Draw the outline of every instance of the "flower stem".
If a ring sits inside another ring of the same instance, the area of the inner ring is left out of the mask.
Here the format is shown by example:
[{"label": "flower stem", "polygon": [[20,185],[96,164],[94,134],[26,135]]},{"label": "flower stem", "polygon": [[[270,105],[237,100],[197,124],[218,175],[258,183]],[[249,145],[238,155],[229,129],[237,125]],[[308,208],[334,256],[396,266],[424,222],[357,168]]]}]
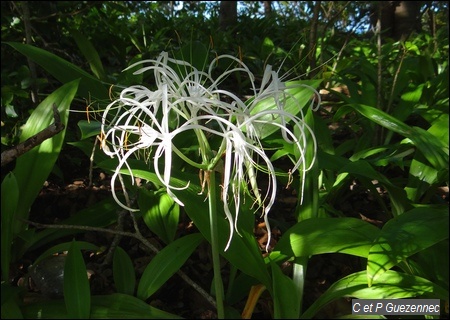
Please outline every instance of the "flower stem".
[{"label": "flower stem", "polygon": [[210,171],[209,178],[209,197],[208,195],[209,203],[210,227],[211,236],[212,258],[213,262],[214,280],[215,295],[216,297],[217,313],[218,319],[225,319],[223,297],[223,285],[222,281],[220,264],[219,243],[217,221],[216,199],[217,199],[215,176],[217,174],[213,171]]}]

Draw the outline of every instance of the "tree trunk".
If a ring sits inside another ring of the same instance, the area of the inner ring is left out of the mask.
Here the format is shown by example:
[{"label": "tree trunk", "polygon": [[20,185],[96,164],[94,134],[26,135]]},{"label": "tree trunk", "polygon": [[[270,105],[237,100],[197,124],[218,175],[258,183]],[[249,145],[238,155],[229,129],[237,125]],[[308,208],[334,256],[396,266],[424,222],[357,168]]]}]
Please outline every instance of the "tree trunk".
[{"label": "tree trunk", "polygon": [[272,1],[263,1],[265,17],[267,17],[271,16],[272,12],[272,7],[271,5]]},{"label": "tree trunk", "polygon": [[237,1],[221,1],[220,3],[219,20],[219,25],[221,30],[226,31],[234,27],[237,23]]},{"label": "tree trunk", "polygon": [[314,5],[313,12],[313,16],[311,22],[311,28],[309,36],[309,54],[308,52],[309,60],[310,70],[308,74],[311,78],[312,77],[317,73],[316,67],[317,63],[316,62],[317,40],[317,30],[318,26],[320,9],[321,5],[321,1],[316,1]]},{"label": "tree trunk", "polygon": [[394,40],[405,40],[412,32],[416,31],[420,31],[421,27],[419,18],[420,10],[420,1],[400,1],[399,5],[395,9],[395,26],[393,36]]},{"label": "tree trunk", "polygon": [[[395,41],[404,40],[414,31],[420,31],[421,26],[419,14],[420,12],[421,1],[378,1],[375,5],[379,7],[373,9],[374,13],[371,20],[373,26],[375,26],[378,19],[381,23],[381,29],[382,37],[388,37],[394,39]],[[381,16],[377,16],[379,12]]]}]

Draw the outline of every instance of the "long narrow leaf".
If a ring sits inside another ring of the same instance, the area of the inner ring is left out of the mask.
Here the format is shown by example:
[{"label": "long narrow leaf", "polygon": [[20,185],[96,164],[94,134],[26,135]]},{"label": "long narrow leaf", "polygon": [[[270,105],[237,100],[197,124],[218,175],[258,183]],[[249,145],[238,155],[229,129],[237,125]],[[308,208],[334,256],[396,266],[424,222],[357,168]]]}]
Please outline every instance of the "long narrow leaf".
[{"label": "long narrow leaf", "polygon": [[97,79],[83,70],[69,62],[47,51],[30,45],[13,42],[4,42],[35,62],[63,84],[71,82],[80,78],[80,84],[78,90],[78,95],[87,99],[87,98],[91,96],[96,99],[108,99],[108,89]]},{"label": "long narrow leaf", "polygon": [[276,263],[272,262],[271,264],[273,283],[274,319],[298,319],[300,311],[300,306],[299,302],[300,298],[297,292],[296,287],[292,279],[285,275],[283,273],[280,268]]},{"label": "long narrow leaf", "polygon": [[[18,218],[26,219],[31,206],[53,168],[54,164],[58,157],[64,140],[66,129],[64,130],[21,156],[17,159],[14,171],[20,191],[20,200],[18,204],[16,214]],[[62,86],[51,94],[35,109],[23,128],[23,132],[21,136],[21,142],[25,140],[44,129],[54,122],[52,108],[55,103],[60,114],[61,122],[67,128],[69,109],[78,87],[79,79]],[[19,219],[14,229],[18,232],[22,223]]]},{"label": "long narrow leaf", "polygon": [[14,174],[11,172],[3,179],[1,186],[1,259],[2,279],[8,279],[11,259],[11,248],[14,236],[13,231],[13,224],[16,210],[19,199],[19,188]]},{"label": "long narrow leaf", "polygon": [[99,80],[105,80],[105,72],[99,56],[97,51],[90,41],[80,32],[76,30],[72,29],[70,32],[76,42],[78,47],[88,62],[92,71]]},{"label": "long narrow leaf", "polygon": [[[448,172],[448,145],[443,144],[440,140],[430,133],[418,127],[411,127],[392,116],[380,110],[370,106],[361,104],[353,105],[355,104],[350,104],[353,108],[364,116],[370,119],[376,123],[390,130],[400,134],[407,138],[409,138],[414,144],[424,155],[430,163],[438,170],[442,170],[447,168]],[[445,147],[447,151],[445,152]]]},{"label": "long narrow leaf", "polygon": [[135,271],[132,260],[126,252],[120,247],[116,247],[113,258],[113,276],[115,285],[118,292],[131,295],[134,295],[136,282],[136,276]]},{"label": "long narrow leaf", "polygon": [[351,297],[361,299],[397,299],[418,297],[426,294],[427,297],[448,300],[448,291],[432,282],[423,278],[390,270],[379,277],[379,282],[371,287],[368,286],[366,272],[364,271],[354,273],[339,280],[335,283],[301,315],[300,319],[310,319],[327,304],[336,299],[343,297]]},{"label": "long narrow leaf", "polygon": [[90,286],[83,257],[78,247],[77,242],[73,240],[67,256],[64,268],[64,298],[69,318],[82,319],[89,318],[90,314],[91,302]]},{"label": "long narrow leaf", "polygon": [[144,271],[138,286],[137,297],[143,300],[145,300],[158,290],[165,282],[177,272],[204,238],[198,233],[185,236],[176,240],[167,246],[156,255],[148,265]]}]

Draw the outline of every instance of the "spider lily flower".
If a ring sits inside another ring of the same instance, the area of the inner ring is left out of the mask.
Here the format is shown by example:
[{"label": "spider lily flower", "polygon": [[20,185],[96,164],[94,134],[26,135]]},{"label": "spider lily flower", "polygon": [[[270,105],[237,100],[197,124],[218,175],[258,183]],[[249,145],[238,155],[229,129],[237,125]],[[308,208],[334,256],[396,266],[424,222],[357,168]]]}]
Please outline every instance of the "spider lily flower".
[{"label": "spider lily flower", "polygon": [[[127,167],[129,174],[133,177],[132,169],[128,166],[127,159],[134,153],[139,150],[157,147],[154,158],[154,169],[156,174],[161,182],[166,188],[168,193],[178,204],[184,205],[171,190],[181,190],[185,188],[177,188],[170,185],[171,168],[172,158],[172,143],[173,135],[169,129],[169,119],[170,107],[168,99],[168,90],[167,85],[162,85],[159,91],[148,94],[154,99],[152,104],[147,104],[126,97],[122,97],[110,104],[105,110],[102,119],[101,132],[105,139],[110,141],[113,151],[109,147],[103,151],[111,157],[115,156],[119,159],[119,163],[111,179],[111,185],[113,197],[120,206],[131,211],[138,211],[135,209],[130,208],[119,200],[115,192],[115,182],[123,166]],[[164,170],[162,175],[159,170],[159,159],[164,153]],[[163,116],[161,122],[157,119],[154,112],[160,108],[162,109]],[[108,124],[108,117],[115,110],[112,126]],[[119,108],[114,108],[114,104],[119,104]]]},{"label": "spider lily flower", "polygon": [[[102,135],[109,145],[103,149],[107,155],[118,158],[119,162],[111,180],[113,196],[120,206],[128,210],[136,211],[120,201],[115,192],[115,182],[121,169],[125,166],[133,179],[133,173],[127,161],[133,155],[152,150],[154,171],[166,191],[179,205],[183,205],[172,190],[184,190],[188,185],[179,189],[170,184],[172,169],[172,154],[176,154],[190,164],[202,170],[214,170],[223,155],[223,178],[221,195],[224,211],[230,227],[230,234],[225,250],[229,248],[234,232],[238,233],[238,220],[242,194],[251,190],[266,223],[269,237],[266,248],[266,252],[270,244],[271,234],[268,215],[275,201],[277,190],[277,182],[275,170],[271,161],[264,149],[261,141],[262,129],[270,127],[272,132],[280,131],[284,140],[294,145],[300,154],[289,174],[301,169],[303,182],[308,166],[305,159],[306,146],[311,143],[317,148],[313,132],[303,121],[303,114],[295,115],[286,111],[285,107],[288,102],[297,103],[294,97],[287,90],[296,87],[280,80],[277,73],[267,66],[259,90],[255,83],[255,78],[245,64],[236,58],[228,55],[219,56],[209,65],[208,72],[199,71],[187,62],[169,58],[167,53],[163,52],[157,59],[143,61],[129,66],[145,65],[134,74],[153,71],[156,89],[152,90],[140,85],[132,86],[123,90],[117,100],[108,105],[103,114],[101,129]],[[244,72],[250,81],[253,98],[245,102],[236,95],[226,90],[220,89],[220,83],[233,72]],[[196,163],[185,156],[173,145],[175,136],[192,130],[196,135],[203,163]],[[212,75],[215,66],[220,59],[227,59],[236,64],[234,68],[229,68],[216,78]],[[264,196],[260,194],[257,177],[259,173],[267,174],[269,184]],[[206,135],[223,139],[219,150],[211,151]],[[259,110],[260,104],[272,100],[272,108]],[[298,137],[287,127],[287,123],[299,129]],[[230,209],[230,201],[234,203],[234,213]],[[160,171],[160,160],[163,160],[163,172]],[[307,141],[307,130],[312,139]],[[226,96],[226,102],[220,98]]]}]

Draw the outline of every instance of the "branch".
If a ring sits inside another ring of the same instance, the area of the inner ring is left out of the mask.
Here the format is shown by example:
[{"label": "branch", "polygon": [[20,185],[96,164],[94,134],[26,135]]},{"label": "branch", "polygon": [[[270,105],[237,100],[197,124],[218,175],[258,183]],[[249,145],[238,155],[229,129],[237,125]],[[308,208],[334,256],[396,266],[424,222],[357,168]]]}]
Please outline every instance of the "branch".
[{"label": "branch", "polygon": [[53,111],[55,122],[48,127],[36,134],[26,140],[18,145],[11,148],[2,152],[1,157],[1,168],[20,156],[37,146],[47,139],[51,138],[63,130],[65,126],[61,122],[60,116],[58,112],[55,104],[53,104]]},{"label": "branch", "polygon": [[[104,232],[122,236],[133,237],[141,242],[154,253],[157,254],[159,251],[154,245],[143,236],[139,233],[135,233],[117,230],[96,227],[76,225],[68,225],[46,224],[39,223],[31,221],[24,219],[19,219],[22,221],[37,228],[60,229],[69,229],[90,231],[99,232]],[[194,281],[185,273],[180,269],[176,273],[189,285],[192,287],[214,307],[216,308],[216,303],[213,297],[206,292],[203,288]]]}]

